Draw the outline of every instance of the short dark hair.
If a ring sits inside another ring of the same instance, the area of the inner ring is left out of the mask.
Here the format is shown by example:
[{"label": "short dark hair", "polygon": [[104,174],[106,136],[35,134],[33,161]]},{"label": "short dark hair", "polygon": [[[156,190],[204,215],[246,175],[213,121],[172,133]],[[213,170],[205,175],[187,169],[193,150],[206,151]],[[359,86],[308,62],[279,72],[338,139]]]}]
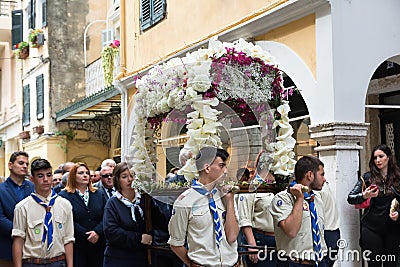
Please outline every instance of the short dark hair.
[{"label": "short dark hair", "polygon": [[294,170],[296,181],[301,181],[305,176],[305,175],[308,171],[312,171],[315,176],[318,170],[319,170],[319,166],[325,167],[324,166],[323,162],[319,159],[313,156],[304,156],[298,160],[295,166],[295,170]]},{"label": "short dark hair", "polygon": [[45,159],[35,159],[31,164],[31,175],[33,176],[37,171],[45,169],[49,169],[52,168],[51,164]]},{"label": "short dark hair", "polygon": [[196,159],[196,167],[199,172],[203,170],[205,164],[207,164],[211,165],[217,157],[219,157],[225,162],[229,157],[229,153],[223,149],[212,147],[204,147],[202,148],[201,148],[195,159]]},{"label": "short dark hair", "polygon": [[[129,167],[127,163],[125,162],[120,162],[122,163],[118,163],[114,169],[112,174],[113,176],[113,180],[115,189],[118,191],[122,190],[121,189],[120,181],[120,177],[121,173],[127,170],[129,170]],[[132,173],[131,174],[132,176]]]},{"label": "short dark hair", "polygon": [[55,172],[52,174],[58,174],[59,173],[63,174],[63,171],[61,169],[57,169],[53,171]]},{"label": "short dark hair", "polygon": [[29,156],[27,152],[23,151],[15,151],[17,152],[13,152],[10,157],[9,162],[14,163],[16,160],[18,156],[23,156],[29,158]]}]

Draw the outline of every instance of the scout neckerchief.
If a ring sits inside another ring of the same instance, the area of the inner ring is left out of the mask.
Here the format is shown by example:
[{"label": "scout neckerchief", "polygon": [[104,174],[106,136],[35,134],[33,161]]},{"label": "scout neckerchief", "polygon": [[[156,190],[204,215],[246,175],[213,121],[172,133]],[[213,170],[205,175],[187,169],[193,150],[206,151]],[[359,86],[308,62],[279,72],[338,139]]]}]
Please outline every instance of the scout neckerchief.
[{"label": "scout neckerchief", "polygon": [[259,174],[256,174],[255,178],[253,179],[256,181],[261,184],[265,182],[261,177]]},{"label": "scout neckerchief", "polygon": [[52,248],[53,244],[53,231],[52,214],[50,211],[55,202],[55,198],[56,199],[58,195],[56,194],[54,190],[52,190],[52,194],[48,205],[38,197],[35,193],[31,193],[32,198],[39,204],[45,208],[46,209],[46,213],[44,223],[44,229],[42,239],[42,243],[44,244],[46,240],[46,235],[48,244],[47,245],[47,249],[48,251]]},{"label": "scout neckerchief", "polygon": [[[321,240],[319,227],[318,222],[318,217],[317,212],[314,201],[314,195],[315,195],[313,191],[310,191],[310,193],[304,192],[304,199],[308,202],[311,216],[312,232],[313,242],[313,246],[315,254],[315,258],[316,266],[318,266],[318,262],[322,260],[322,255]],[[294,181],[290,183],[290,187],[294,186],[294,185],[298,182]]]},{"label": "scout neckerchief", "polygon": [[218,248],[222,239],[222,229],[217,210],[216,204],[213,198],[213,196],[217,191],[216,187],[210,192],[205,189],[204,188],[202,184],[200,183],[195,179],[193,179],[192,185],[191,187],[199,193],[205,196],[209,196],[209,207],[212,214],[215,227],[215,235]]},{"label": "scout neckerchief", "polygon": [[135,198],[133,202],[132,202],[128,199],[122,196],[122,195],[120,192],[116,191],[114,195],[117,199],[118,199],[127,207],[131,209],[131,215],[134,222],[136,222],[136,218],[135,211],[136,208],[139,212],[142,219],[143,219],[143,211],[140,206],[140,196],[138,192],[135,192]]}]

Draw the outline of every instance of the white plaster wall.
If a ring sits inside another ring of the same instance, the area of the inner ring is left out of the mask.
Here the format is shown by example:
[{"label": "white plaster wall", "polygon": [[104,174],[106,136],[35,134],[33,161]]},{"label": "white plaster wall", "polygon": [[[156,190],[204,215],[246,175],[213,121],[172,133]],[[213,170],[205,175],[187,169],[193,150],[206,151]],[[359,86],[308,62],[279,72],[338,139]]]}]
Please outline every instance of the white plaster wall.
[{"label": "white plaster wall", "polygon": [[278,67],[286,73],[293,81],[299,90],[307,106],[309,112],[311,124],[315,125],[321,123],[334,122],[334,90],[333,86],[332,61],[333,56],[332,47],[332,36],[331,25],[330,6],[327,5],[316,11],[316,48],[317,54],[316,58],[317,70],[317,79],[314,78],[311,71],[301,58],[292,50],[287,46],[283,44],[271,41],[263,41],[257,42],[263,49],[271,53],[275,58],[278,63]]},{"label": "white plaster wall", "polygon": [[333,70],[334,100],[334,121],[346,121],[363,122],[365,117],[365,112],[364,108],[365,98],[371,76],[381,62],[395,55],[400,54],[400,18],[399,14],[400,8],[400,1],[396,0],[387,0],[383,1],[369,0],[357,0],[345,1],[331,0],[332,12],[332,30]]},{"label": "white plaster wall", "polygon": [[297,54],[287,46],[283,44],[277,42],[271,41],[259,41],[261,42],[256,42],[263,50],[267,51],[273,55],[278,63],[278,67],[288,75],[292,80],[300,91],[310,113],[311,121],[313,123],[312,119],[318,115],[314,112],[316,109],[315,107],[314,109],[315,101],[313,101],[314,97],[317,92],[317,85],[315,80],[311,72],[307,66]]}]

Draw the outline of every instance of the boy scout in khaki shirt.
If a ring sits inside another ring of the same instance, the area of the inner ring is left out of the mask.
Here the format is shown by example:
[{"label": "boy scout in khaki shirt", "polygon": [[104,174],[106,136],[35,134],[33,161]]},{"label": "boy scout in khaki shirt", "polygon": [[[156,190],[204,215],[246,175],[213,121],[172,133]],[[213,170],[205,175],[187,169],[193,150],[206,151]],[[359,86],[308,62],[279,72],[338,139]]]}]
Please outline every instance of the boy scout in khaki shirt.
[{"label": "boy scout in khaki shirt", "polygon": [[52,168],[49,162],[44,159],[37,159],[31,163],[31,179],[35,186],[35,192],[17,204],[15,209],[12,235],[13,239],[13,255],[14,267],[44,265],[51,267],[66,266],[73,267],[73,251],[74,233],[72,211],[72,207],[69,201],[57,196],[52,189]]},{"label": "boy scout in khaki shirt", "polygon": [[[309,156],[304,156],[296,163],[295,170],[296,181],[289,187],[289,191],[282,191],[275,196],[270,207],[270,211],[273,217],[276,241],[278,252],[278,266],[326,266],[323,257],[323,252],[326,252],[326,245],[324,239],[324,216],[322,202],[320,195],[313,195],[313,190],[321,190],[324,183],[325,183],[323,163],[317,158]],[[314,224],[319,226],[313,228],[311,202],[316,209],[318,222]],[[308,191],[303,194],[302,189],[305,186],[309,187]],[[318,237],[314,237],[313,232],[318,233]],[[319,249],[316,249],[315,244],[319,244]],[[308,201],[304,198],[307,194]],[[318,242],[315,242],[317,238]]]},{"label": "boy scout in khaki shirt", "polygon": [[[224,194],[216,188],[221,177],[223,177],[227,174],[226,161],[230,155],[224,150],[210,147],[206,147],[201,149],[196,158],[196,166],[199,171],[199,179],[193,181],[192,187],[181,194],[175,202],[174,207],[169,225],[170,238],[168,242],[172,250],[186,265],[194,267],[201,266],[213,267],[216,266],[237,266],[238,255],[237,250],[237,237],[239,230],[234,208],[234,198],[233,193],[223,188]],[[217,213],[212,212],[212,204],[210,204],[211,199],[215,200],[215,205]],[[215,220],[217,214],[221,227],[216,227]],[[186,240],[189,250],[184,247]]]},{"label": "boy scout in khaki shirt", "polygon": [[[250,194],[240,194],[238,204],[239,222],[239,226],[242,230],[245,236],[247,244],[253,246],[262,246],[275,247],[275,237],[273,223],[273,219],[268,209],[274,196],[274,193],[252,193]],[[259,262],[259,253],[248,255],[249,260],[254,263]],[[264,259],[269,261],[269,255]],[[248,249],[249,251],[253,251],[255,249]]]}]

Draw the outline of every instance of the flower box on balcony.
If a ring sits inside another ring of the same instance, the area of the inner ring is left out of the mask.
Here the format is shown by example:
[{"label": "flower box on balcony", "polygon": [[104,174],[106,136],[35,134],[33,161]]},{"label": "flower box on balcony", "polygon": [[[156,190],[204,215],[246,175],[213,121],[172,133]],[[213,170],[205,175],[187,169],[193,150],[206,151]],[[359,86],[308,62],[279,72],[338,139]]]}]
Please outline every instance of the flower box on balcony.
[{"label": "flower box on balcony", "polygon": [[25,58],[29,57],[29,44],[27,42],[23,41],[15,45],[15,49],[14,52],[18,59],[27,59]]},{"label": "flower box on balcony", "polygon": [[25,59],[29,57],[29,48],[25,48],[21,50],[18,56],[19,59]]},{"label": "flower box on balcony", "polygon": [[30,43],[33,48],[37,48],[43,45],[44,43],[44,37],[43,30],[39,29],[31,29],[28,38]]}]

